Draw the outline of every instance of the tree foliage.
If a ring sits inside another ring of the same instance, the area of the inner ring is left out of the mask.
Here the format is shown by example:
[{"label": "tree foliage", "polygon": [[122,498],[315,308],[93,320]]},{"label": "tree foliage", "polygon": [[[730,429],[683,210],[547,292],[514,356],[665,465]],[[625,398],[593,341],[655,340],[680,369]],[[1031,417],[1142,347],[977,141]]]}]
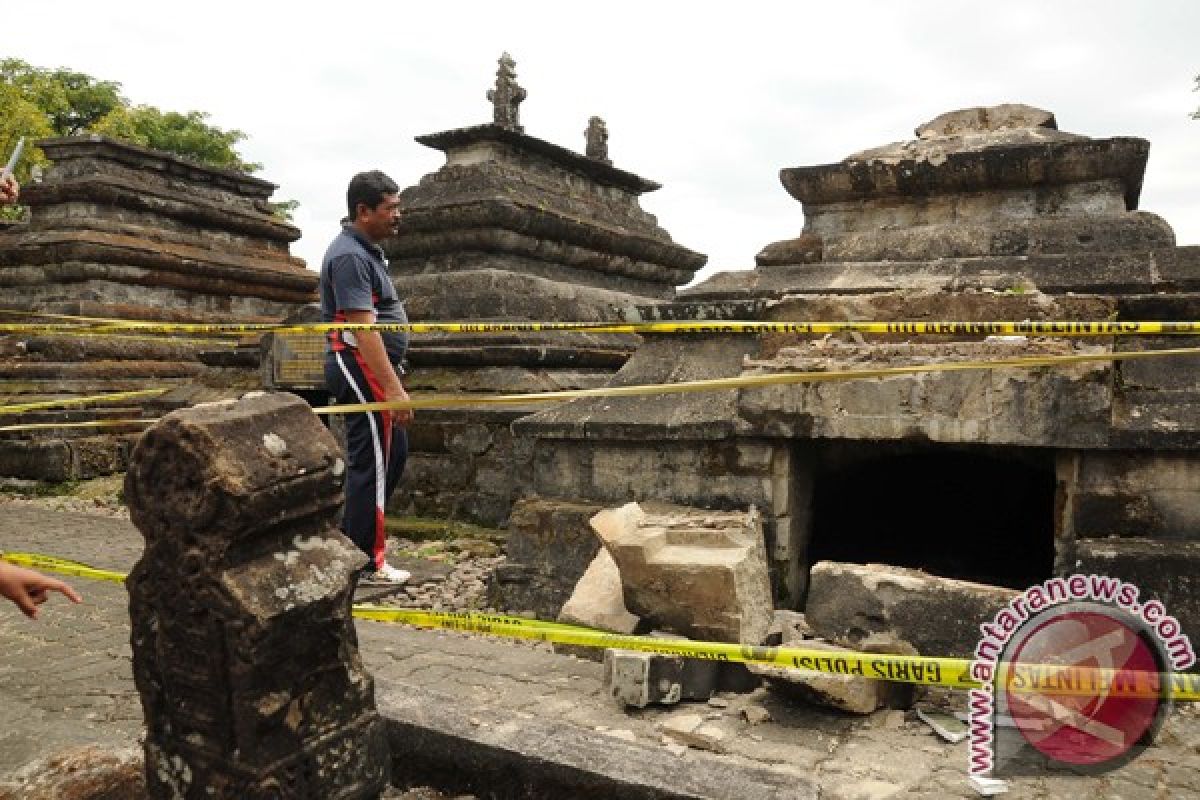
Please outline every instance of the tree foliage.
[{"label": "tree foliage", "polygon": [[[121,93],[121,84],[98,79],[66,68],[48,69],[33,66],[19,59],[2,59],[0,63],[0,147],[7,143],[10,150],[20,135],[28,139],[96,133],[161,150],[208,165],[253,172],[262,166],[243,160],[235,147],[247,137],[239,129],[224,130],[208,123],[209,114],[199,111],[163,111],[150,105],[132,105]],[[40,153],[27,160],[18,178],[40,159]]]},{"label": "tree foliage", "polygon": [[[39,138],[94,133],[174,154],[203,164],[251,173],[260,170],[262,165],[244,160],[236,147],[247,135],[236,129],[225,130],[209,123],[209,113],[194,110],[185,112],[165,111],[151,105],[132,105],[121,93],[121,85],[115,81],[98,80],[86,74],[65,68],[49,69],[33,66],[19,59],[0,59],[0,156],[1,166],[21,136],[27,139],[25,154],[16,171],[18,181],[27,182],[33,169],[47,162],[45,156],[31,144]],[[279,216],[289,220],[296,205],[295,200],[272,204]]]},{"label": "tree foliage", "polygon": [[[1200,91],[1200,75],[1197,75],[1195,79],[1196,85],[1193,91]],[[1192,119],[1200,120],[1200,109],[1198,109],[1191,114]]]}]

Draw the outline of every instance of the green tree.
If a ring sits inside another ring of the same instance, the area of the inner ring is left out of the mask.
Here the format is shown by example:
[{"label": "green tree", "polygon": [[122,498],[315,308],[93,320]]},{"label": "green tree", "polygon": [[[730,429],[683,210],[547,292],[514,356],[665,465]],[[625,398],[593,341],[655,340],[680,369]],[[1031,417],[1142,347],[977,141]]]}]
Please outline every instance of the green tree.
[{"label": "green tree", "polygon": [[17,89],[23,97],[38,107],[45,115],[54,134],[60,136],[71,136],[83,133],[112,112],[126,103],[119,93],[120,84],[109,81],[98,81],[85,74],[65,69],[50,70],[34,67],[18,59],[6,59],[0,62],[0,82]]},{"label": "green tree", "polygon": [[[30,145],[38,138],[96,133],[174,154],[207,165],[253,173],[261,169],[262,165],[244,160],[236,146],[246,139],[246,134],[236,129],[224,130],[209,123],[209,113],[198,111],[164,111],[150,105],[132,105],[121,93],[121,84],[98,79],[66,68],[48,69],[33,66],[19,59],[0,59],[0,147],[7,147],[0,155],[0,165],[22,135],[28,140],[25,155],[16,172],[19,181],[27,182],[33,166],[47,162],[43,153]],[[293,199],[271,204],[278,216],[289,221],[298,204]],[[11,216],[15,210],[7,208],[6,215]]]},{"label": "green tree", "polygon": [[91,128],[93,132],[152,148],[185,156],[208,165],[252,172],[261,169],[261,164],[244,161],[234,147],[247,136],[239,130],[223,130],[207,123],[208,113],[192,111],[186,113],[164,112],[153,106],[140,105],[133,107],[123,106],[115,109],[97,121]]},{"label": "green tree", "polygon": [[[1196,86],[1194,87],[1194,91],[1200,91],[1200,74],[1195,78]],[[1192,119],[1200,120],[1200,109],[1198,109],[1191,114]]]}]

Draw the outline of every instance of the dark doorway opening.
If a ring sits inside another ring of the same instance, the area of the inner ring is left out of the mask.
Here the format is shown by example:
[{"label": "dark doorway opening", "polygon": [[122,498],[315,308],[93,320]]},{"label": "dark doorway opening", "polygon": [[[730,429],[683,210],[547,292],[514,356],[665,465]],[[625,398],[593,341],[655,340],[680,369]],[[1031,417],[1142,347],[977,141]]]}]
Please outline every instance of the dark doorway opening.
[{"label": "dark doorway opening", "polygon": [[992,448],[906,448],[902,445],[840,443],[829,446],[817,459],[813,488],[813,516],[808,552],[809,565],[821,560],[887,564],[915,568],[937,575],[1022,589],[1052,576],[1054,557],[1054,515],[1056,483],[1051,452]]}]

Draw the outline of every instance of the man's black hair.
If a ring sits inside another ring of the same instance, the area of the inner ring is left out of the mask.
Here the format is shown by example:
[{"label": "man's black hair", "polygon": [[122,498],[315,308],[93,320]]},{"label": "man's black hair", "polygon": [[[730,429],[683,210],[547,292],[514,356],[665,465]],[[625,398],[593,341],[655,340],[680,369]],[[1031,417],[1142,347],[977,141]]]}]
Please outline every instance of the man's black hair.
[{"label": "man's black hair", "polygon": [[356,209],[358,204],[364,204],[370,209],[375,209],[383,200],[385,194],[396,194],[400,191],[398,185],[384,173],[378,170],[356,174],[351,180],[347,190],[347,203],[349,218],[352,222],[356,217]]}]

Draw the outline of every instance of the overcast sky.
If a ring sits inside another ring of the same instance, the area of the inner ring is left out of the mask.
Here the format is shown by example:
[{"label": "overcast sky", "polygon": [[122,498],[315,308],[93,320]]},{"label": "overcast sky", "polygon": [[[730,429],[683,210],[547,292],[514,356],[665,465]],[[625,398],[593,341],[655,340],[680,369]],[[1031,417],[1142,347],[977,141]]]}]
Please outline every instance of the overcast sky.
[{"label": "overcast sky", "polygon": [[1095,137],[1140,136],[1152,143],[1140,208],[1165,216],[1182,244],[1200,244],[1200,123],[1187,116],[1200,105],[1193,78],[1200,72],[1200,2],[1006,0],[1002,2],[653,2],[398,2],[324,3],[209,0],[189,3],[56,0],[3,5],[4,53],[43,67],[65,66],[120,83],[127,99],[168,109],[210,111],[213,124],[249,133],[241,149],[247,159],[265,164],[260,176],[281,185],[276,198],[300,201],[295,221],[305,234],[292,250],[315,266],[342,216],[346,181],[356,171],[380,167],[405,187],[441,166],[443,155],[413,142],[416,135],[491,121],[485,91],[493,84],[497,57],[506,49],[517,61],[518,80],[529,92],[520,114],[527,133],[582,152],[587,118],[596,114],[607,120],[613,164],[664,184],[641,201],[680,244],[709,255],[708,271],[750,267],[763,245],[800,233],[802,208],[778,183],[779,168],[833,162],[862,149],[912,137],[913,127],[951,109],[1016,101],[1052,110],[1061,129]]}]

